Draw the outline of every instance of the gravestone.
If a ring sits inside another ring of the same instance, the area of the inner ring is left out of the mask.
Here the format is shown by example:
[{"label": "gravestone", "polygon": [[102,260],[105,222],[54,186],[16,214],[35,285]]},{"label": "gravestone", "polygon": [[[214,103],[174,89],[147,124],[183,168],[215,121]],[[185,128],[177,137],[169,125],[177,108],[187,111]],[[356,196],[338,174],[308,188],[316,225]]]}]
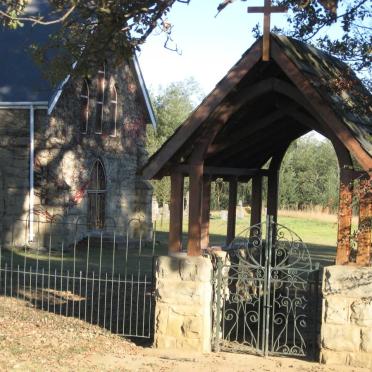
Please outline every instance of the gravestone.
[{"label": "gravestone", "polygon": [[166,220],[169,219],[170,213],[169,209],[169,205],[166,203],[164,203],[162,209],[162,220]]},{"label": "gravestone", "polygon": [[159,205],[156,199],[157,198],[152,198],[152,221],[156,221],[158,217],[159,213]]},{"label": "gravestone", "polygon": [[244,211],[243,204],[241,200],[239,200],[238,205],[236,211],[236,215],[237,219],[243,219],[244,217]]},{"label": "gravestone", "polygon": [[225,210],[221,210],[220,213],[221,218],[223,221],[227,221],[228,217],[228,212]]}]

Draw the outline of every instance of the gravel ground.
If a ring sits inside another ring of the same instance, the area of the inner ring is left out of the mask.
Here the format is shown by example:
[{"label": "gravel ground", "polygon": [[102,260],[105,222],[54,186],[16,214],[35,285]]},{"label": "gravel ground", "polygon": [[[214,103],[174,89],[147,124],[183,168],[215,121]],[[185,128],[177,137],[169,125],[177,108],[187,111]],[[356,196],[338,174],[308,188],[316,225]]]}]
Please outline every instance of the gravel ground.
[{"label": "gravel ground", "polygon": [[220,353],[202,354],[189,354],[176,351],[162,351],[150,348],[142,348],[118,336],[112,334],[100,328],[75,319],[59,316],[31,308],[22,301],[0,297],[0,371],[7,371],[155,371],[209,371],[214,372],[237,371],[272,372],[276,371],[327,372],[366,372],[367,369],[350,368],[336,366],[330,367],[290,358],[265,358],[241,354]]}]

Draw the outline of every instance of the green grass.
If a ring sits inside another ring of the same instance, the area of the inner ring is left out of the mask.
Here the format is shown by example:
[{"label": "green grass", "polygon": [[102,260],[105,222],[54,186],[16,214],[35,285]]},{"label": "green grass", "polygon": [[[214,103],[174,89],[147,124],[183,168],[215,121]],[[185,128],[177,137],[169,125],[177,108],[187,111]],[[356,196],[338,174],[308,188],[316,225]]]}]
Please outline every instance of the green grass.
[{"label": "green grass", "polygon": [[[102,275],[114,273],[118,275],[132,274],[137,275],[139,270],[141,274],[151,274],[153,261],[152,262],[153,247],[152,242],[143,243],[140,253],[138,243],[132,243],[126,251],[124,242],[117,244],[114,249],[113,243],[105,240],[101,249],[100,238],[92,238],[89,243],[89,248],[86,240],[79,243],[76,247],[72,246],[62,254],[62,250],[54,247],[49,251],[35,253],[35,251],[21,249],[10,251],[5,249],[1,250],[0,264],[3,268],[6,261],[9,268],[12,262],[15,269],[19,266],[20,270],[36,270],[54,273],[54,270],[61,271],[69,271],[69,275],[79,275],[80,271],[87,271]],[[322,265],[329,265],[333,263],[335,257],[337,230],[337,224],[331,219],[309,217],[304,213],[298,216],[279,216],[278,222],[292,230],[307,244],[313,261],[318,262]],[[213,212],[210,222],[210,245],[225,245],[227,223],[218,217],[218,213]],[[167,255],[169,221],[163,221],[163,224],[157,224],[156,243],[154,249],[154,255]],[[236,235],[247,229],[249,225],[250,215],[242,219],[237,219]],[[185,217],[183,228],[183,246],[186,247],[187,241],[187,221]]]},{"label": "green grass", "polygon": [[[296,217],[282,216],[278,216],[278,223],[283,225],[295,232],[306,244],[310,252],[313,262],[319,262],[321,266],[333,264],[335,258],[337,235],[337,223],[327,218],[323,218],[306,217],[306,212],[300,216]],[[227,223],[218,217],[218,213],[212,211],[212,217],[210,221],[210,245],[224,245],[226,237]],[[167,238],[167,233],[169,226],[169,221],[163,221],[163,224],[158,224],[157,229],[160,233],[157,238],[160,247],[162,245],[162,250],[166,250]],[[249,227],[250,216],[248,215],[241,219],[237,219],[236,230],[236,236]],[[187,242],[187,219],[185,219],[183,225],[183,245],[185,246]]]},{"label": "green grass", "polygon": [[[8,268],[12,265],[14,270],[29,271],[42,271],[53,274],[55,270],[58,272],[69,272],[69,275],[79,276],[80,271],[90,273],[94,272],[96,276],[100,274],[104,276],[105,274],[126,275],[150,274],[152,272],[153,256],[153,247],[152,242],[143,242],[140,252],[138,242],[131,243],[127,249],[124,248],[124,243],[115,245],[109,241],[104,241],[101,247],[100,240],[92,238],[89,243],[89,251],[87,240],[83,241],[67,250],[62,251],[60,247],[53,247],[44,251],[39,251],[23,249],[1,249],[0,254],[0,266],[5,268],[5,262]],[[157,254],[166,254],[166,249],[163,244],[157,243]]]}]

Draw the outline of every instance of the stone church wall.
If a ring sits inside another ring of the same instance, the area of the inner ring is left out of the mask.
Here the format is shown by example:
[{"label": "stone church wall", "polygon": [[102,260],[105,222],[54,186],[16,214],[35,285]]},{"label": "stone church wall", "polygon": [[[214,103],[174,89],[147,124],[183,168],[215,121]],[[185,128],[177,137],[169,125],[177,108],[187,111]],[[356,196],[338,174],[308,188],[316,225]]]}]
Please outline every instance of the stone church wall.
[{"label": "stone church wall", "polygon": [[[117,116],[117,130],[115,136],[105,133],[96,135],[94,128],[96,109],[97,77],[93,76],[89,81],[90,89],[89,123],[87,133],[82,133],[80,127],[81,110],[80,105],[80,97],[83,79],[72,78],[64,87],[62,94],[50,117],[45,110],[35,110],[35,144],[34,175],[35,181],[34,230],[47,238],[47,233],[50,229],[50,221],[56,222],[59,226],[52,229],[57,242],[64,240],[65,244],[71,243],[76,232],[79,239],[86,235],[88,218],[88,199],[87,195],[92,167],[98,159],[104,167],[106,178],[105,215],[106,231],[116,229],[125,235],[130,220],[142,220],[142,228],[148,238],[151,228],[151,209],[152,189],[150,185],[137,175],[147,158],[145,147],[145,139],[147,120],[146,108],[133,66],[124,62],[119,66],[106,65],[107,88],[115,83],[118,95]],[[27,232],[29,217],[29,110],[5,110],[0,110],[0,210],[1,216],[0,233],[9,244],[11,240],[18,245],[28,244]],[[107,125],[109,114],[108,103],[104,110],[103,126]],[[132,234],[138,228],[138,224],[132,223]],[[14,242],[14,230],[17,230],[18,240]],[[48,243],[40,241],[41,246]]]},{"label": "stone church wall", "polygon": [[372,369],[372,268],[368,267],[338,266],[333,266],[324,268],[322,289],[323,293],[323,308],[321,332],[321,362],[328,364],[341,364]]},{"label": "stone church wall", "polygon": [[[131,219],[140,218],[145,224],[147,234],[151,227],[151,202],[152,188],[136,174],[147,159],[145,148],[146,115],[145,108],[140,95],[139,86],[129,64],[124,64],[119,67],[112,68],[106,64],[106,76],[109,85],[115,82],[118,95],[117,129],[116,136],[94,133],[96,106],[96,76],[90,80],[90,91],[89,124],[87,133],[81,133],[80,128],[81,115],[79,101],[83,81],[76,78],[67,84],[48,122],[36,127],[35,169],[40,175],[41,182],[37,184],[39,198],[36,207],[42,217],[56,216],[56,220],[64,222],[72,235],[78,229],[80,236],[85,235],[87,230],[84,226],[88,221],[88,203],[86,190],[89,186],[90,172],[97,159],[103,164],[106,176],[106,225],[108,230],[115,228],[124,232]],[[105,117],[109,117],[109,112],[105,108],[103,125],[106,125]]]},{"label": "stone church wall", "polygon": [[[26,109],[0,109],[0,221],[1,243],[9,242],[15,239],[24,240],[25,227],[29,218],[29,149],[30,137],[29,118],[30,112]],[[35,110],[35,120],[42,122],[46,122],[46,110]]]}]

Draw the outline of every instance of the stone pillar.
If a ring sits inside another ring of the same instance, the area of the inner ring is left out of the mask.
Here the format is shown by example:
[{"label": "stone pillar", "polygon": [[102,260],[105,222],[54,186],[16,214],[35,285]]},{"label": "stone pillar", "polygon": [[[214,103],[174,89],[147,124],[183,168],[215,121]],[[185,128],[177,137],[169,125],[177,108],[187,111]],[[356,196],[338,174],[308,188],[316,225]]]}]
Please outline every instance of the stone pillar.
[{"label": "stone pillar", "polygon": [[156,267],[155,328],[154,346],[161,349],[178,349],[186,351],[205,352],[210,352],[211,348],[212,321],[211,317],[212,295],[212,265],[210,259],[203,257],[192,257],[188,256],[172,257],[162,256],[157,258]]},{"label": "stone pillar", "polygon": [[323,297],[320,351],[321,362],[328,364],[341,364],[356,367],[372,368],[372,268],[351,266],[352,265],[343,266],[339,265],[324,268],[322,283],[322,293]]}]

